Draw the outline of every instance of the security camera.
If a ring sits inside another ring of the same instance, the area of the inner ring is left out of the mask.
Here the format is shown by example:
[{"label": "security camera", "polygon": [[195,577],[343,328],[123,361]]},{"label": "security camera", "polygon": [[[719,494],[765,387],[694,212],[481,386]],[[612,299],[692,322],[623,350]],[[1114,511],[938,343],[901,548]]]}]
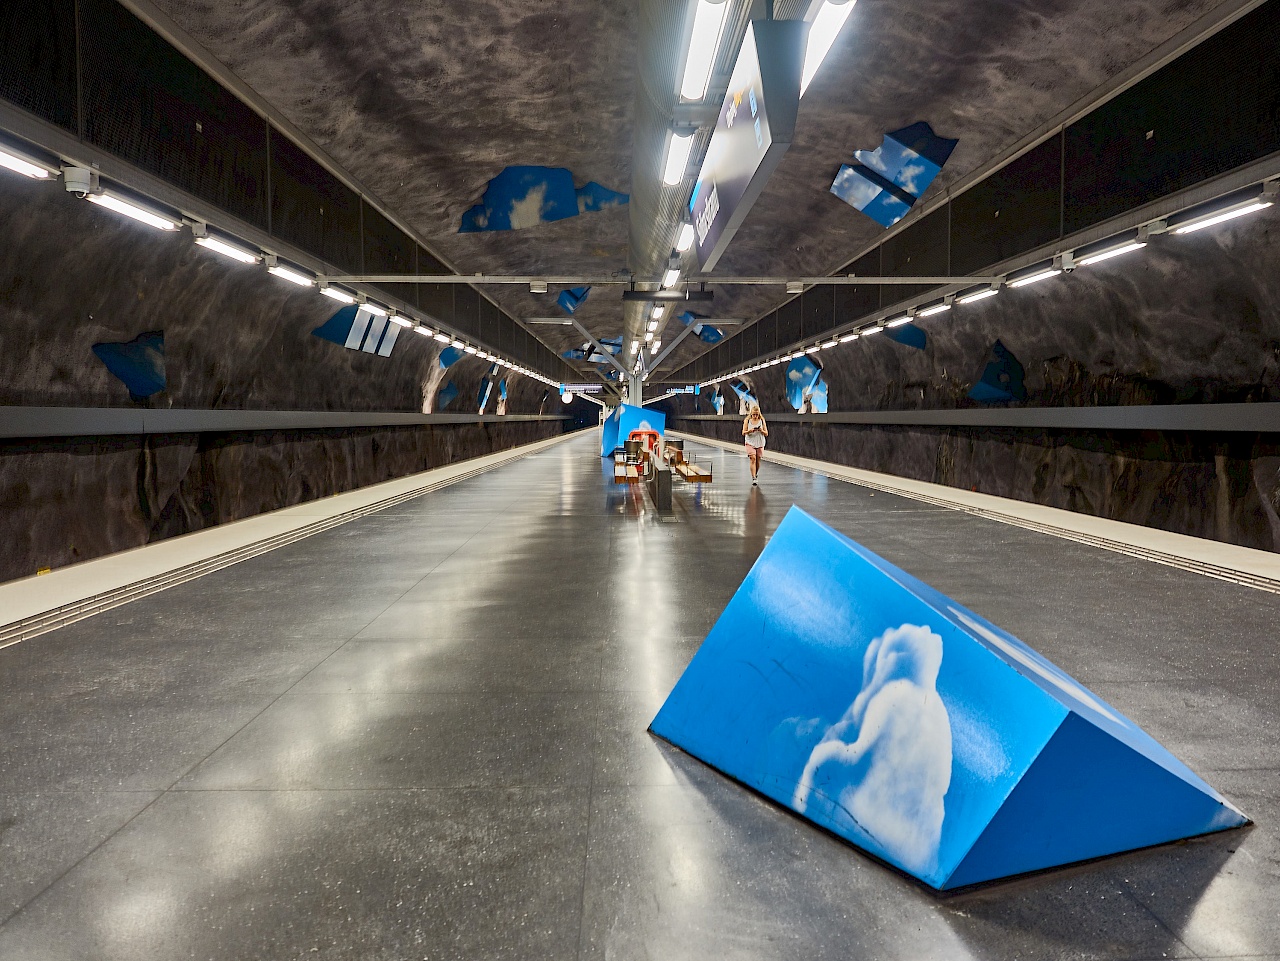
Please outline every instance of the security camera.
[{"label": "security camera", "polygon": [[62,170],[65,189],[69,192],[73,193],[82,198],[93,192],[95,175],[91,169],[75,166],[64,166]]}]

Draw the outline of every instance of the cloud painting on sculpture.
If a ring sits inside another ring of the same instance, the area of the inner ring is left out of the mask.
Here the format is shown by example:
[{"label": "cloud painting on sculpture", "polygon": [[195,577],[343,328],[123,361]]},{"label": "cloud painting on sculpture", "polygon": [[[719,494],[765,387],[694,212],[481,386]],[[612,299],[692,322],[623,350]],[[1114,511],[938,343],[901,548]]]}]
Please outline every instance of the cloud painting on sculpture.
[{"label": "cloud painting on sculpture", "polygon": [[793,506],[673,690],[649,729],[706,763],[936,889],[950,889],[1245,824],[1246,817],[1140,728],[1019,640]]}]

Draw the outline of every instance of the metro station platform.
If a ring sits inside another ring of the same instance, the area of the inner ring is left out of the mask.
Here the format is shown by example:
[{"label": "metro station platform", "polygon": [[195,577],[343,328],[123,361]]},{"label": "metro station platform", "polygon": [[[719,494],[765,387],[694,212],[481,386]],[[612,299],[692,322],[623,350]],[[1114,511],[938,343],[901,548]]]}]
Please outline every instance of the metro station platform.
[{"label": "metro station platform", "polygon": [[[696,445],[715,465],[715,484],[676,487],[672,516],[657,516],[639,487],[615,484],[590,431],[503,466],[0,650],[0,787],[8,817],[0,825],[0,959],[36,959],[643,959],[1280,958],[1280,701],[1275,690],[1280,595],[767,461],[754,489],[741,453]],[[1133,718],[1256,820],[1255,826],[941,898],[648,735],[646,725],[793,502],[1023,639]]]}]

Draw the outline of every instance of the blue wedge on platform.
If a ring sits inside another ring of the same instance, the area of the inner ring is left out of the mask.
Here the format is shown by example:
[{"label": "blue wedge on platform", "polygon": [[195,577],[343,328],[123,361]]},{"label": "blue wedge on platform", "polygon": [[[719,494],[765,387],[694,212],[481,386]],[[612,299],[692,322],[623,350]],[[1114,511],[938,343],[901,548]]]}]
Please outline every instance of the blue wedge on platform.
[{"label": "blue wedge on platform", "polygon": [[938,890],[960,887],[1244,825],[1248,818],[1139,727],[1024,643],[793,506],[673,690],[649,729],[705,762]]}]

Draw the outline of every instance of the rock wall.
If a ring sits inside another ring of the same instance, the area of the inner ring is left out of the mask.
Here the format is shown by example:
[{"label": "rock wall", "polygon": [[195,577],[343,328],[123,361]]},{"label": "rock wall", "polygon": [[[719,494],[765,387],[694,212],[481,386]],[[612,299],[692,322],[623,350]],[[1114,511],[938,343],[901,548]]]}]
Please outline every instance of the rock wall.
[{"label": "rock wall", "polygon": [[[1161,236],[1138,252],[918,321],[928,338],[923,351],[897,343],[884,334],[820,352],[832,411],[948,409],[999,406],[1062,407],[1280,401],[1280,216],[1273,210],[1185,236]],[[769,442],[777,450],[1269,550],[1280,550],[1280,435],[1116,432],[775,424]],[[1024,372],[1025,399],[1004,405],[979,403],[968,394],[982,376],[997,340],[1013,353]],[[745,377],[767,414],[789,412],[781,364]],[[738,424],[685,420],[675,427],[738,440]],[[668,404],[669,413],[712,413],[706,399],[683,396]],[[726,413],[737,410],[737,398],[727,391]]]},{"label": "rock wall", "polygon": [[[447,413],[475,412],[480,384],[490,365],[469,356],[441,371],[439,343],[404,331],[390,359],[353,351],[310,334],[341,306],[333,301],[192,245],[188,232],[159,233],[73,197],[58,184],[32,182],[6,174],[0,177],[0,405],[421,412],[451,380],[459,391]],[[416,427],[131,437],[0,440],[0,581],[59,566],[558,434],[564,422],[558,420]],[[96,342],[124,342],[153,329],[164,332],[166,387],[144,401],[136,401],[91,350]],[[570,413],[536,381],[507,373],[510,414]],[[496,411],[496,387],[487,411]]]}]

